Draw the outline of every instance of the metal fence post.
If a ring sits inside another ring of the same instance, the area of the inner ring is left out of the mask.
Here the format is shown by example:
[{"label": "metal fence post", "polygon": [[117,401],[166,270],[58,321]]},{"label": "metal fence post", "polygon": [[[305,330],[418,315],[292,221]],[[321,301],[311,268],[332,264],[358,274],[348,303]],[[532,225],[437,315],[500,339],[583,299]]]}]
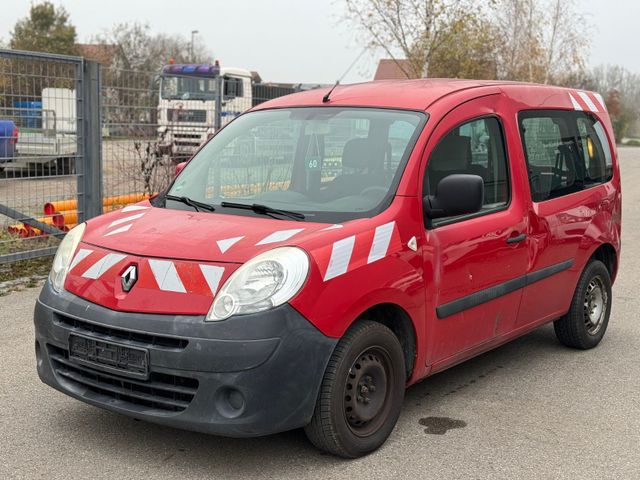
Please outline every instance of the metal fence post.
[{"label": "metal fence post", "polygon": [[224,83],[223,77],[219,75],[216,79],[216,90],[215,101],[214,124],[214,131],[217,132],[221,128],[222,122],[222,103]]},{"label": "metal fence post", "polygon": [[101,86],[101,75],[99,62],[85,60],[80,64],[81,74],[80,92],[78,94],[79,107],[78,111],[82,116],[80,120],[82,134],[80,138],[82,153],[80,160],[82,164],[78,176],[78,191],[79,221],[84,221],[99,215],[103,214],[102,150],[100,90]]}]

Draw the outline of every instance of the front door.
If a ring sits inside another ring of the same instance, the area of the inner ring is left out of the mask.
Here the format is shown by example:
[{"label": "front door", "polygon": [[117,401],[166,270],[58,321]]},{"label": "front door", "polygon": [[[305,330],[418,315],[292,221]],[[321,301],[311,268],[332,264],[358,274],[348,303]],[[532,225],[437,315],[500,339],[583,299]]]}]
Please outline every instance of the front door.
[{"label": "front door", "polygon": [[517,138],[517,129],[501,118],[496,107],[500,95],[492,95],[468,102],[449,113],[434,131],[427,149],[430,153],[425,171],[423,194],[433,194],[439,181],[447,175],[463,173],[482,176],[484,183],[484,203],[481,211],[475,214],[431,220],[426,223],[425,270],[428,311],[427,315],[428,343],[427,361],[435,370],[469,354],[471,350],[499,335],[513,329],[516,322],[528,260],[526,237],[527,228],[526,201],[522,187],[526,184],[522,162],[510,160],[510,153],[505,138]]}]

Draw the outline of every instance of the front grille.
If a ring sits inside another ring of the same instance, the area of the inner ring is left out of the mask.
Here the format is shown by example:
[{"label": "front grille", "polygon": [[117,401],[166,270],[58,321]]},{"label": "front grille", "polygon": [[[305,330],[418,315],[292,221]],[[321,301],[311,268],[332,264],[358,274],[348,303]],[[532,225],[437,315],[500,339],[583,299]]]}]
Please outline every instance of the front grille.
[{"label": "front grille", "polygon": [[136,380],[119,376],[114,374],[102,372],[83,365],[78,365],[70,360],[68,351],[51,345],[47,345],[54,372],[60,378],[76,387],[84,387],[95,393],[134,405],[166,412],[181,412],[187,408],[195,396],[198,386],[198,380],[189,378],[152,372],[148,380]]},{"label": "front grille", "polygon": [[168,120],[171,122],[187,122],[202,123],[206,122],[206,110],[177,109],[168,109]]},{"label": "front grille", "polygon": [[167,337],[143,333],[134,332],[126,330],[103,326],[87,322],[57,313],[54,316],[54,323],[60,324],[73,329],[78,333],[93,335],[105,340],[126,340],[134,343],[138,346],[145,347],[151,347],[173,349],[184,349],[188,344],[188,340],[180,338]]}]

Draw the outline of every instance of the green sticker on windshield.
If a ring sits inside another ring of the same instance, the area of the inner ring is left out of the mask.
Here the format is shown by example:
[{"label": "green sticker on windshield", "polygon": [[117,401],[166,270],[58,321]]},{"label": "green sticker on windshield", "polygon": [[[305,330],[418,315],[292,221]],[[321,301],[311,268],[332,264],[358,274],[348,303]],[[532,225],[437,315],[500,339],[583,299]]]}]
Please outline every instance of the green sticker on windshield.
[{"label": "green sticker on windshield", "polygon": [[306,162],[307,170],[314,171],[322,170],[321,169],[321,160],[320,156],[315,155],[311,155],[306,158]]}]

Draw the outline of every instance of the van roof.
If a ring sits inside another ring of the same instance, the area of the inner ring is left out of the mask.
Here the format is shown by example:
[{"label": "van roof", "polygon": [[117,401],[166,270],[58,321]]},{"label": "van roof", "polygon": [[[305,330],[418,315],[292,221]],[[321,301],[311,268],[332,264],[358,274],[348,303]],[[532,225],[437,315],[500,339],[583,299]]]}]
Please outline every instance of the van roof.
[{"label": "van roof", "polygon": [[255,109],[286,107],[293,106],[352,105],[421,110],[425,110],[436,101],[455,93],[469,91],[470,99],[478,95],[477,89],[492,87],[498,88],[506,94],[519,96],[518,93],[535,90],[539,93],[542,88],[548,93],[564,93],[564,97],[569,100],[567,93],[573,91],[562,87],[520,82],[485,80],[432,79],[418,79],[414,80],[385,80],[354,84],[338,85],[331,94],[329,102],[323,104],[322,99],[331,88],[317,89],[280,97],[261,104]]}]

